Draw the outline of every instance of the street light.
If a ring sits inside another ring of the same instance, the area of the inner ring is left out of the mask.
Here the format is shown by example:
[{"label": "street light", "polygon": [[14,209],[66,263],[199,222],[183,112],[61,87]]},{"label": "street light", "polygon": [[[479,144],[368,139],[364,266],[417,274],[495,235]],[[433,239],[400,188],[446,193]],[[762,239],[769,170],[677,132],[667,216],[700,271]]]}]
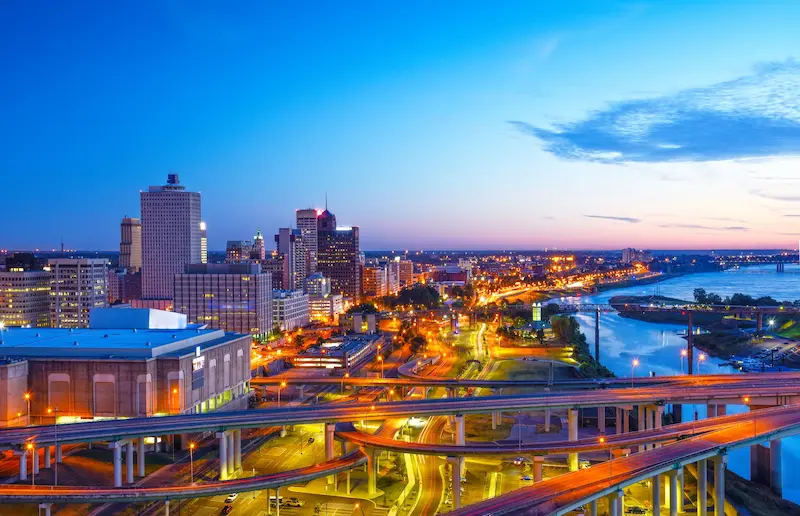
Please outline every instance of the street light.
[{"label": "street light", "polygon": [[49,414],[54,413],[54,451],[56,455],[55,457],[54,470],[54,486],[58,486],[58,451],[57,418],[57,408],[48,408],[47,413]]},{"label": "street light", "polygon": [[27,412],[26,417],[27,421],[26,426],[30,426],[31,422],[30,408],[31,402],[31,395],[29,391],[24,394],[24,398],[26,402],[27,406]]},{"label": "street light", "polygon": [[700,364],[704,361],[705,361],[707,357],[705,354],[706,353],[700,353],[698,356],[698,360],[697,364],[698,374],[700,374]]},{"label": "street light", "polygon": [[190,452],[190,484],[193,484],[193,451],[195,447],[196,446],[194,442],[190,442],[189,446]]},{"label": "street light", "polygon": [[35,487],[35,469],[33,466],[34,457],[35,449],[34,444],[30,442],[28,443],[27,444],[27,449],[30,453],[31,457],[31,485]]},{"label": "street light", "polygon": [[344,380],[345,378],[349,378],[350,376],[349,372],[342,376],[340,390],[340,394],[343,394],[344,390]]},{"label": "street light", "polygon": [[381,366],[381,378],[385,377],[384,376],[384,363],[383,358],[382,356],[378,356],[378,361],[380,362]]},{"label": "street light", "polygon": [[684,374],[684,369],[683,362],[684,358],[688,357],[688,352],[686,349],[682,349],[680,352],[681,368],[681,373]]},{"label": "street light", "polygon": [[635,386],[634,385],[634,368],[638,366],[639,366],[640,363],[638,358],[634,358],[632,362],[631,369],[631,387]]},{"label": "street light", "polygon": [[284,381],[282,381],[279,386],[278,389],[278,408],[282,407],[281,406],[281,390],[286,387],[287,383]]}]

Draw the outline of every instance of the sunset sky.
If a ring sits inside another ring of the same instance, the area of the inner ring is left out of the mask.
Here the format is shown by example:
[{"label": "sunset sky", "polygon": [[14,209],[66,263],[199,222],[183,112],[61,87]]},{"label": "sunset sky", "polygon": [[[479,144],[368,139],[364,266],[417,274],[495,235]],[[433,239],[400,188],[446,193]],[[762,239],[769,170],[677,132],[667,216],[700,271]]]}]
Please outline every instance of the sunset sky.
[{"label": "sunset sky", "polygon": [[328,203],[341,224],[360,226],[363,249],[385,249],[696,248],[796,248],[800,230],[800,61],[793,60],[800,46],[800,1],[621,2],[595,1],[214,2],[140,1],[132,2],[0,2],[0,162],[2,218],[0,248],[53,248],[63,239],[70,248],[108,250],[118,248],[120,218],[139,215],[139,190],[164,182],[168,173],[177,171],[186,187],[201,191],[211,249],[223,249],[227,239],[250,239],[258,227],[266,236],[293,222],[295,209]]}]

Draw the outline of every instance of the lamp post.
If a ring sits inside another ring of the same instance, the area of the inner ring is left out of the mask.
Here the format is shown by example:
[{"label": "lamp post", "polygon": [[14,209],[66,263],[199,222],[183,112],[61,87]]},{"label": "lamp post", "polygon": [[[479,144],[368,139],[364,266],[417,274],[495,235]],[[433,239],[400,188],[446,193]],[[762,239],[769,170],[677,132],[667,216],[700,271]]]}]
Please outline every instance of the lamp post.
[{"label": "lamp post", "polygon": [[382,356],[378,356],[378,361],[380,362],[381,366],[381,377],[383,380],[384,376],[384,363],[383,358]]},{"label": "lamp post", "polygon": [[680,351],[681,369],[681,374],[685,374],[684,372],[684,368],[683,361],[684,363],[684,358],[688,357],[688,352],[685,348]]},{"label": "lamp post", "polygon": [[350,376],[349,372],[346,372],[344,376],[342,377],[341,382],[340,390],[340,394],[343,394],[344,390],[344,382],[345,378],[349,378]]},{"label": "lamp post", "polygon": [[191,442],[189,445],[190,455],[190,484],[193,484],[193,451],[195,447],[195,443]]},{"label": "lamp post", "polygon": [[58,485],[58,446],[57,423],[57,414],[58,408],[48,408],[46,413],[54,415],[54,450],[55,454],[54,471],[54,486]]},{"label": "lamp post", "polygon": [[640,363],[638,358],[634,358],[632,362],[631,369],[631,387],[634,387],[634,370]]},{"label": "lamp post", "polygon": [[286,387],[287,383],[284,381],[282,381],[279,386],[278,389],[278,408],[282,407],[281,406],[281,390]]},{"label": "lamp post", "polygon": [[31,407],[31,395],[29,391],[24,394],[24,398],[26,402],[27,408],[26,419],[27,421],[26,426],[30,426],[31,422],[30,405]]},{"label": "lamp post", "polygon": [[27,450],[30,452],[31,456],[31,485],[35,487],[35,469],[33,466],[34,462],[34,455],[36,452],[33,443],[29,442],[28,444],[27,442]]},{"label": "lamp post", "polygon": [[707,357],[706,357],[705,353],[700,353],[698,356],[697,362],[697,366],[698,374],[700,373],[700,364],[704,361],[705,361]]}]

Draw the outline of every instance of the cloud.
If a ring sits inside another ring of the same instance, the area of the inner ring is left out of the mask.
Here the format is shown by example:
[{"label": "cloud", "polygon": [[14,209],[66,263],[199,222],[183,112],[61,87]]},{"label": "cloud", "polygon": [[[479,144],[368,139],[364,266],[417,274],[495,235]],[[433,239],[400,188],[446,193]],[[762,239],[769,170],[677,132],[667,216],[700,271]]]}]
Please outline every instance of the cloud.
[{"label": "cloud", "polygon": [[670,224],[662,224],[658,227],[665,228],[697,229],[701,230],[722,231],[748,231],[748,228],[744,226],[725,226],[719,227],[697,224],[689,224],[674,223]]},{"label": "cloud", "polygon": [[785,217],[794,218],[800,218],[800,214],[784,214],[783,216]]},{"label": "cloud", "polygon": [[543,128],[520,121],[508,122],[515,128],[540,140],[547,151],[564,159],[613,163],[626,162],[712,161],[800,154],[800,62],[790,61],[758,65],[750,75],[705,87],[684,90],[671,95],[617,102],[590,114],[583,120],[557,124],[552,128]]},{"label": "cloud", "polygon": [[776,194],[768,192],[757,190],[751,190],[750,194],[767,199],[773,200],[784,201],[788,201],[793,202],[800,201],[800,195],[792,195]]},{"label": "cloud", "polygon": [[630,217],[615,216],[597,215],[593,215],[585,214],[584,217],[589,218],[610,220],[628,223],[640,223],[641,219]]}]

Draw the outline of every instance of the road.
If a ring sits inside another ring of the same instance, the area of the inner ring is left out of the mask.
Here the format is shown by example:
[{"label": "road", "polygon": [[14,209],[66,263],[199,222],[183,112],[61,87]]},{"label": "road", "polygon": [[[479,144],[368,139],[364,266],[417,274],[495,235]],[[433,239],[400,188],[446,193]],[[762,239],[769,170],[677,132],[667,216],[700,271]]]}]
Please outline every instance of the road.
[{"label": "road", "polygon": [[[106,421],[58,425],[59,443],[120,440],[128,438],[188,432],[208,432],[224,428],[228,429],[361,420],[382,420],[412,415],[425,416],[512,411],[608,406],[673,403],[742,403],[743,396],[748,396],[755,405],[777,405],[792,397],[800,396],[800,378],[795,375],[786,375],[785,379],[775,375],[754,381],[750,375],[742,381],[707,385],[702,382],[677,388],[673,385],[567,392],[546,392],[515,396],[491,396],[475,398],[420,399],[375,403],[336,404],[257,409],[253,410]],[[0,430],[0,450],[21,446],[31,440],[52,444],[54,435],[52,425],[31,427],[5,428]]]},{"label": "road", "polygon": [[644,452],[594,465],[590,468],[557,476],[493,499],[488,500],[451,512],[455,516],[473,516],[515,514],[540,516],[564,513],[569,510],[578,508],[593,499],[674,468],[718,455],[721,451],[734,449],[771,439],[786,437],[800,433],[800,412],[793,405],[764,410],[769,413],[743,420],[739,424],[673,443]]}]

